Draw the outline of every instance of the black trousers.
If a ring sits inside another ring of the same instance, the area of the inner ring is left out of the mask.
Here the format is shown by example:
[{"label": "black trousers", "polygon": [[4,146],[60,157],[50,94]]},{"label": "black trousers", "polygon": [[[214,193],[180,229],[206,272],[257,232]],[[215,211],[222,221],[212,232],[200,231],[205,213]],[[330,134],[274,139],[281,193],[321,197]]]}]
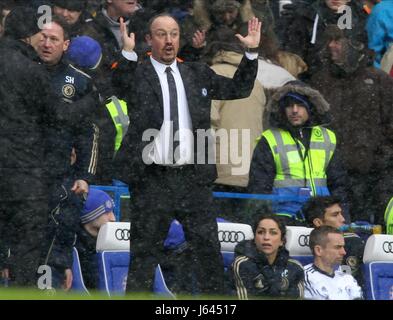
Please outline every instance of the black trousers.
[{"label": "black trousers", "polygon": [[[11,170],[1,169],[0,198],[0,246],[2,250],[1,268],[8,268],[10,272],[11,286],[28,287],[36,287],[37,283],[37,272],[40,262],[41,245],[44,239],[48,213],[47,186],[41,169],[27,169],[23,172],[15,169]],[[11,252],[8,258],[8,248]]]},{"label": "black trousers", "polygon": [[[208,294],[222,294],[224,289],[224,281],[223,264],[217,232],[217,225],[214,214],[211,213],[212,199],[211,187],[199,182],[194,166],[190,165],[179,168],[154,166],[154,170],[150,170],[148,175],[143,178],[143,182],[137,186],[130,186],[132,191],[130,222],[131,220],[130,248],[132,256],[130,264],[127,286],[127,292],[151,292],[153,287],[154,272],[157,264],[165,261],[164,244],[172,219],[176,218],[182,225],[189,248],[186,250],[177,272],[182,289],[189,293]],[[194,284],[190,285],[191,280]]]}]

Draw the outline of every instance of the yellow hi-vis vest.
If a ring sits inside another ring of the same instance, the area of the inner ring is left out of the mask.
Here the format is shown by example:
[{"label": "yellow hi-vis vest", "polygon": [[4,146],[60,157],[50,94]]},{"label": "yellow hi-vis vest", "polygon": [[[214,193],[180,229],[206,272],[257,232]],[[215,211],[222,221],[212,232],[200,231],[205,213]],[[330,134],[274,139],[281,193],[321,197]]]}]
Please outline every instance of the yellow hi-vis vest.
[{"label": "yellow hi-vis vest", "polygon": [[388,204],[384,214],[384,219],[386,226],[386,234],[393,234],[393,198],[391,198]]},{"label": "yellow hi-vis vest", "polygon": [[117,98],[115,95],[109,98],[110,102],[106,104],[106,106],[110,114],[116,128],[115,149],[115,153],[119,150],[122,140],[127,132],[130,123],[128,114],[128,110],[126,102]]},{"label": "yellow hi-vis vest", "polygon": [[[298,196],[301,188],[310,188],[311,196],[322,195],[330,195],[329,191],[327,187],[327,181],[326,170],[336,148],[336,137],[333,131],[317,126],[312,128],[310,144],[307,154],[304,146],[298,139],[297,143],[288,131],[280,129],[270,129],[265,131],[262,135],[267,141],[270,147],[274,160],[276,168],[276,173],[273,190],[275,194],[289,196]],[[286,215],[293,215],[301,206],[287,203],[283,208],[278,209],[278,213],[282,213]]]}]

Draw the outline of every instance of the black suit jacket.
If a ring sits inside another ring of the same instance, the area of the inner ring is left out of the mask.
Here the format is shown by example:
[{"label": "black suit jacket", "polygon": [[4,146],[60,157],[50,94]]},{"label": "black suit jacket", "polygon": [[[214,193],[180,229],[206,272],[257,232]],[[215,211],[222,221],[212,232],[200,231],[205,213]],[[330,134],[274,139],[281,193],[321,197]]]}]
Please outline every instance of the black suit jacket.
[{"label": "black suit jacket", "polygon": [[[123,59],[114,75],[114,86],[119,89],[118,95],[127,101],[130,119],[130,125],[129,130],[116,157],[116,177],[132,186],[136,185],[158,165],[144,165],[142,154],[144,147],[152,141],[142,141],[143,132],[148,129],[160,130],[163,122],[163,101],[161,88],[158,76],[149,59],[143,65]],[[244,98],[250,95],[253,87],[257,71],[257,60],[249,60],[244,56],[233,79],[217,75],[207,64],[199,63],[186,63],[178,62],[178,66],[185,88],[194,134],[195,163],[194,165],[196,173],[193,177],[194,182],[208,184],[214,182],[216,175],[215,163],[208,164],[207,143],[205,151],[197,150],[197,129],[210,130],[210,120],[211,100],[228,100]],[[203,164],[197,164],[197,157],[201,157],[205,153]]]}]

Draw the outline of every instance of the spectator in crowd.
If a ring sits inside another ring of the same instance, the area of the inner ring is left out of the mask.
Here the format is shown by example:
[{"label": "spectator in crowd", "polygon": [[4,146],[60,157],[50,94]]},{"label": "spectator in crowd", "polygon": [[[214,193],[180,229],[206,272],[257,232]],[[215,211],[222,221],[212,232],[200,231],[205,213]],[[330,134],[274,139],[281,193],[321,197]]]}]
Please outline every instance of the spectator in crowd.
[{"label": "spectator in crowd", "polygon": [[285,242],[286,226],[278,217],[272,214],[267,214],[258,217],[253,229],[255,236],[254,240],[246,240],[239,243],[235,248],[235,259],[232,264],[231,271],[236,292],[239,299],[245,299],[263,297],[270,297],[281,298],[285,297],[294,298],[302,298],[304,294],[304,271],[302,265],[297,261],[289,258],[289,253],[285,247]]},{"label": "spectator in crowd", "polygon": [[[130,265],[127,290],[132,291],[151,291],[155,267],[163,255],[162,242],[171,219],[176,218],[183,226],[187,241],[190,246],[190,256],[184,259],[183,273],[196,272],[196,292],[201,293],[221,293],[223,289],[223,266],[217,234],[217,225],[214,217],[210,211],[212,200],[211,187],[216,175],[214,161],[209,155],[208,144],[199,147],[197,141],[198,132],[210,129],[211,99],[235,99],[247,97],[251,93],[257,70],[257,54],[247,53],[243,58],[232,80],[214,73],[206,64],[196,63],[181,63],[176,60],[180,37],[179,25],[171,16],[163,15],[152,18],[150,22],[148,41],[152,48],[152,56],[143,64],[125,61],[118,67],[117,82],[122,91],[129,108],[129,114],[137,120],[131,125],[118,153],[118,178],[132,187],[133,197],[131,216],[131,249],[135,257]],[[237,35],[244,46],[255,50],[259,43],[261,24],[256,18],[249,21],[249,34],[245,37]],[[134,34],[129,38],[123,23],[124,50],[132,61],[136,61]],[[176,148],[177,138],[174,147],[171,132],[177,132],[180,127],[180,145]],[[145,141],[146,130],[155,128],[152,142]],[[166,151],[161,158],[161,150]]]},{"label": "spectator in crowd", "polygon": [[[365,44],[367,43],[367,37],[364,31],[366,19],[366,15],[362,10],[358,1],[342,0],[317,0],[310,4],[299,5],[297,8],[292,20],[288,25],[287,29],[286,38],[283,44],[285,49],[302,57],[308,66],[308,74],[311,75],[321,67],[321,62],[318,54],[325,44],[324,34],[325,30],[328,25],[338,25],[339,21],[343,24],[344,31],[348,37],[353,38]],[[349,6],[352,10],[340,13],[339,8],[345,5]],[[350,15],[351,19],[345,17],[343,14]]]},{"label": "spectator in crowd", "polygon": [[309,245],[314,257],[314,262],[304,267],[305,273],[305,293],[304,297],[307,299],[320,300],[348,300],[363,299],[362,290],[352,275],[344,272],[336,267],[341,264],[346,252],[344,248],[345,245],[342,233],[333,227],[326,225],[314,229],[310,235],[310,241]]},{"label": "spectator in crowd", "polygon": [[[215,146],[217,175],[214,190],[224,192],[244,192],[248,184],[249,169],[256,138],[262,133],[262,116],[266,100],[262,85],[256,79],[252,92],[248,98],[233,100],[213,100],[211,108],[211,127],[216,130],[216,137]],[[205,56],[209,58],[209,63],[215,72],[228,78],[232,78],[244,54],[244,48],[235,36],[235,32],[226,26],[218,29],[213,41],[208,44]],[[223,204],[219,215],[235,222],[244,222],[246,218],[238,200],[227,199],[218,200],[218,204]]]},{"label": "spectator in crowd", "polygon": [[376,53],[374,65],[379,68],[383,56],[393,42],[393,0],[383,0],[374,6],[372,11],[367,21],[368,46]]},{"label": "spectator in crowd", "polygon": [[16,3],[12,0],[6,0],[1,2],[0,3],[0,38],[3,36],[4,30],[5,19],[6,17],[9,13],[16,5]]},{"label": "spectator in crowd", "polygon": [[64,19],[68,26],[68,31],[71,38],[78,36],[85,35],[89,35],[95,38],[100,37],[95,32],[92,26],[93,17],[91,15],[87,10],[87,0],[52,0],[53,12],[55,15]]},{"label": "spectator in crowd", "polygon": [[115,222],[115,216],[113,211],[115,205],[113,200],[105,191],[90,188],[85,202],[83,208],[80,212],[80,227],[77,232],[77,238],[75,246],[78,251],[84,283],[88,289],[98,289],[98,268],[96,256],[96,244],[98,233],[101,227],[108,222]]},{"label": "spectator in crowd", "polygon": [[110,68],[115,67],[114,63],[118,60],[121,49],[123,46],[120,28],[119,18],[123,17],[127,26],[128,26],[131,31],[137,32],[136,28],[138,27],[131,24],[133,20],[130,18],[137,13],[136,12],[140,10],[140,6],[137,0],[128,1],[118,0],[105,0],[103,6],[94,18],[93,24],[95,31],[95,33],[99,35],[99,39],[89,34],[85,34],[92,36],[95,40],[99,41],[104,53],[104,66]]},{"label": "spectator in crowd", "polygon": [[180,54],[181,58],[187,61],[198,60],[202,58],[204,46],[214,39],[212,37],[216,34],[215,30],[224,26],[233,29],[237,34],[245,23],[246,26],[248,21],[254,16],[250,2],[247,0],[242,5],[239,1],[233,0],[217,0],[213,1],[203,0],[194,0],[193,5],[193,14],[187,17],[183,22],[181,26],[182,37]]},{"label": "spectator in crowd", "polygon": [[322,93],[330,105],[332,118],[331,127],[337,135],[338,146],[342,155],[343,164],[347,171],[350,185],[349,200],[351,207],[351,220],[367,220],[373,223],[382,223],[382,215],[384,208],[391,195],[390,184],[384,184],[384,178],[389,175],[393,150],[393,130],[392,120],[393,94],[392,90],[393,81],[388,75],[371,66],[372,55],[365,45],[347,37],[338,27],[334,26],[326,29],[326,36],[328,40],[323,56],[325,60],[324,67],[317,72],[311,79],[311,84]]},{"label": "spectator in crowd", "polygon": [[[315,197],[310,199],[303,207],[303,212],[310,227],[318,227],[326,225],[339,229],[345,224],[345,220],[342,209],[340,205],[340,198],[329,196],[325,196],[323,197]],[[359,284],[362,285],[363,281],[361,266],[363,261],[363,256],[365,244],[364,242],[356,233],[343,233],[345,244],[344,250],[345,249],[346,253],[343,260],[343,265],[349,266],[352,274]]]},{"label": "spectator in crowd", "polygon": [[[249,190],[253,193],[273,194],[280,196],[305,197],[333,194],[340,197],[346,209],[348,208],[347,199],[347,188],[346,173],[342,166],[336,146],[336,134],[325,127],[329,122],[329,105],[319,92],[305,85],[299,81],[289,83],[277,90],[266,107],[267,114],[264,118],[271,129],[264,131],[254,151],[250,172]],[[299,212],[302,205],[301,199],[290,201],[281,201],[274,204],[273,211],[284,219],[287,225],[304,224],[304,218]],[[344,216],[348,217],[348,210]]]},{"label": "spectator in crowd", "polygon": [[[79,213],[82,207],[83,195],[88,192],[88,184],[96,172],[98,145],[98,128],[93,122],[93,113],[81,121],[72,123],[65,127],[60,124],[55,124],[48,129],[47,133],[46,160],[50,169],[48,175],[52,184],[50,188],[50,215],[46,242],[43,247],[45,265],[51,266],[53,276],[56,277],[56,273],[66,274],[66,288],[72,284],[69,277],[70,260],[63,260],[63,256],[72,256],[72,248],[75,234],[78,224]],[[43,25],[42,34],[43,39],[38,43],[37,52],[40,58],[44,63],[51,78],[51,88],[56,96],[66,102],[63,112],[67,112],[68,106],[88,95],[96,96],[96,101],[85,107],[94,110],[98,105],[98,96],[95,91],[90,77],[63,60],[64,53],[68,48],[70,41],[66,23],[61,19],[54,16],[51,22]],[[73,147],[76,153],[76,161],[71,168],[70,158]],[[55,279],[53,286],[56,286],[57,279]]]}]

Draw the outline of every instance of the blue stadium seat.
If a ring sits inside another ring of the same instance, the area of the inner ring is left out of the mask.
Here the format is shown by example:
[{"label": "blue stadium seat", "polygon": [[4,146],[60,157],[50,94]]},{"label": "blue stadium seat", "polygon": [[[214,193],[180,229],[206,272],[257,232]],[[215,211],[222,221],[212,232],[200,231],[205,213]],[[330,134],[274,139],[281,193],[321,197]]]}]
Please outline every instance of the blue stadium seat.
[{"label": "blue stadium seat", "polygon": [[99,278],[98,285],[99,290],[105,291],[109,296],[116,294],[121,295],[125,293],[130,255],[129,251],[122,252],[118,251],[103,251],[97,253],[98,265]]},{"label": "blue stadium seat", "polygon": [[313,256],[309,247],[309,237],[311,232],[313,228],[302,227],[292,226],[286,226],[286,248],[289,252],[290,257],[300,262],[304,266],[308,264],[313,262]]},{"label": "blue stadium seat", "polygon": [[224,265],[224,269],[226,273],[234,260],[234,250],[236,245],[240,242],[244,240],[249,240],[254,238],[254,235],[251,226],[247,224],[236,223],[222,222],[217,222],[218,228],[218,237],[220,242],[221,248],[221,253],[223,257]]},{"label": "blue stadium seat", "polygon": [[153,288],[153,292],[159,295],[167,297],[170,297],[174,299],[176,298],[175,296],[170,290],[167,286],[161,269],[161,267],[158,263],[156,270],[155,271],[155,279]]},{"label": "blue stadium seat", "polygon": [[[124,295],[126,287],[128,271],[130,261],[129,238],[129,233],[130,223],[122,222],[110,222],[101,227],[97,239],[97,244],[96,248],[97,252],[99,279],[99,289],[106,292],[109,296],[114,295]],[[153,291],[157,294],[173,298],[175,297],[166,284],[159,264],[156,268]]]},{"label": "blue stadium seat", "polygon": [[393,300],[393,235],[388,235],[376,234],[370,236],[367,241],[364,252],[363,261],[364,293],[366,300]]},{"label": "blue stadium seat", "polygon": [[78,291],[83,293],[84,294],[89,294],[89,292],[86,287],[84,283],[81,268],[79,256],[77,249],[74,246],[73,251],[73,258],[72,271],[73,275],[72,286],[72,290]]}]

